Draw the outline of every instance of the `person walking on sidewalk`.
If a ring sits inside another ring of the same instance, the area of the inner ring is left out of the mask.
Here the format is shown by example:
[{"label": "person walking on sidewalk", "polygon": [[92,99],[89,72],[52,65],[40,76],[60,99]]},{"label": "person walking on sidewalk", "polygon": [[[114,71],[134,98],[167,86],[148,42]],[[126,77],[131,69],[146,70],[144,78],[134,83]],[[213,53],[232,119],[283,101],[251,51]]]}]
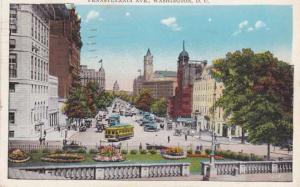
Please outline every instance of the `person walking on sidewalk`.
[{"label": "person walking on sidewalk", "polygon": [[168,138],[168,143],[170,143],[170,136],[166,137]]}]

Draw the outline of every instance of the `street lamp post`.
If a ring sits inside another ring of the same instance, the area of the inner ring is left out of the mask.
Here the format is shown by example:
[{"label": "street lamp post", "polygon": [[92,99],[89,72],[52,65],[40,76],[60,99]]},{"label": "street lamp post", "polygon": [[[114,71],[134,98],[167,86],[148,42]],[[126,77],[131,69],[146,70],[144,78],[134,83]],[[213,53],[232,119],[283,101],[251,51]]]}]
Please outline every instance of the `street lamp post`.
[{"label": "street lamp post", "polygon": [[216,146],[215,139],[215,111],[216,95],[216,81],[214,84],[213,105],[213,109],[212,122],[212,135],[211,133],[212,139],[211,149],[210,158],[210,169],[209,176],[210,178],[215,176],[217,175],[217,171],[215,167],[215,150]]}]

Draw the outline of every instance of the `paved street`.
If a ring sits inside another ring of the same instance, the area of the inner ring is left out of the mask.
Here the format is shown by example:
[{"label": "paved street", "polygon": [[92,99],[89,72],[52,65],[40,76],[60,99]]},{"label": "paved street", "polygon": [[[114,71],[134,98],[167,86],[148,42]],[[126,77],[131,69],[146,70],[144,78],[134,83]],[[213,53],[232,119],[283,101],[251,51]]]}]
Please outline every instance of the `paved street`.
[{"label": "paved street", "polygon": [[[120,121],[123,123],[129,123],[134,125],[134,137],[128,140],[121,141],[123,147],[125,148],[128,146],[129,149],[138,149],[141,142],[144,149],[147,143],[161,145],[176,146],[178,145],[186,148],[191,145],[194,147],[198,145],[202,145],[206,148],[210,148],[211,144],[211,137],[207,134],[202,134],[200,139],[196,137],[189,136],[186,142],[184,135],[180,136],[173,136],[174,130],[160,130],[157,132],[144,132],[143,127],[136,123],[135,120],[138,116],[129,117],[121,116]],[[266,145],[262,145],[242,144],[236,140],[231,142],[227,139],[222,137],[221,149],[226,150],[228,149],[237,152],[242,151],[245,153],[253,153],[259,155],[266,155]],[[92,127],[85,132],[80,132],[73,135],[70,139],[74,140],[79,141],[84,145],[92,145],[99,144],[101,140],[105,140],[104,136],[104,132],[100,133],[96,131],[95,124],[94,120]],[[279,148],[276,148],[274,153],[273,147],[272,149],[273,153],[270,155],[275,158],[282,157],[291,157],[293,153],[288,154],[287,151],[280,150]],[[170,143],[168,143],[167,137],[170,136]]]}]

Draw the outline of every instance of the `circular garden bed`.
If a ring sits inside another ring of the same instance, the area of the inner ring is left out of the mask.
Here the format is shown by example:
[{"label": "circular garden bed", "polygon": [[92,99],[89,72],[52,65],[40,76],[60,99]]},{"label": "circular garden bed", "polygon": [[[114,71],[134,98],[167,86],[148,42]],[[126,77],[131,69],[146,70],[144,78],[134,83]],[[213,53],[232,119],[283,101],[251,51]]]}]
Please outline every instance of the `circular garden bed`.
[{"label": "circular garden bed", "polygon": [[53,153],[55,154],[50,154],[46,156],[41,158],[42,161],[50,162],[65,163],[69,163],[80,162],[84,160],[85,160],[84,156],[78,155],[80,154],[66,153]]},{"label": "circular garden bed", "polygon": [[27,161],[30,160],[31,157],[25,152],[19,149],[13,149],[9,151],[8,157],[8,161],[14,163],[22,163]]},{"label": "circular garden bed", "polygon": [[162,150],[161,153],[162,157],[166,159],[173,159],[171,160],[183,159],[187,158],[187,156],[182,149],[183,148],[177,147],[169,147],[169,148]]},{"label": "circular garden bed", "polygon": [[117,148],[113,146],[104,146],[99,148],[99,153],[94,156],[93,158],[95,161],[106,162],[118,162],[126,160],[125,156],[121,154],[120,149]]}]

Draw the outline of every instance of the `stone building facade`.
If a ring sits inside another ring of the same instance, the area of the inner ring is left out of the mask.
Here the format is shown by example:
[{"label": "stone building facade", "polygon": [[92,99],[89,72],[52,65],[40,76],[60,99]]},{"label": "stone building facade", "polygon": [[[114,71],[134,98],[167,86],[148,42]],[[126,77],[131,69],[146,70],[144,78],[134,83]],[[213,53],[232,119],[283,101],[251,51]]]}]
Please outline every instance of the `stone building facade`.
[{"label": "stone building facade", "polygon": [[193,88],[193,109],[192,113],[194,118],[196,119],[197,125],[202,131],[211,130],[213,129],[217,136],[230,137],[241,137],[242,129],[238,126],[235,125],[231,126],[226,125],[226,119],[223,118],[224,113],[222,108],[216,106],[214,116],[211,111],[214,103],[223,95],[224,86],[222,82],[219,82],[212,78],[211,73],[212,65],[207,65],[203,70],[202,74],[199,78],[194,81]]},{"label": "stone building facade", "polygon": [[48,119],[49,127],[54,128],[58,126],[59,126],[59,105],[58,88],[58,78],[50,75],[49,78],[49,84],[48,103],[49,107],[48,109],[49,117]]},{"label": "stone building facade", "polygon": [[49,69],[50,74],[58,77],[59,85],[59,90],[58,88],[60,98],[67,98],[70,92],[71,87],[74,82],[79,83],[80,67],[80,52],[82,45],[81,39],[80,30],[81,21],[74,7],[61,6],[54,9],[55,13],[54,18],[50,22],[50,41],[49,45],[50,50]]},{"label": "stone building facade", "polygon": [[[175,90],[175,95],[168,100],[168,113],[171,118],[186,117],[191,117],[192,111],[192,98],[193,84],[195,79],[201,75],[203,69],[207,62],[205,61],[195,61],[190,60],[188,52],[185,49],[184,42],[183,45],[183,50],[179,55],[177,63],[177,86]],[[199,63],[194,63],[196,62],[201,62]]]},{"label": "stone building facade", "polygon": [[99,71],[97,71],[94,69],[88,69],[86,65],[81,65],[80,68],[80,81],[82,86],[86,86],[87,83],[91,81],[94,82],[96,82],[99,86],[100,89],[104,90],[105,88],[105,71],[103,67],[101,66],[99,69]]},{"label": "stone building facade", "polygon": [[10,22],[9,63],[9,135],[9,139],[35,139],[41,136],[43,130],[49,128],[48,117],[49,107],[48,103],[49,81],[48,83],[49,75],[49,18],[51,18],[51,7],[46,5],[14,4],[10,4]]},{"label": "stone building facade", "polygon": [[138,77],[134,79],[133,86],[133,95],[138,95],[139,93],[142,89],[146,89],[150,90],[151,93],[154,98],[158,99],[164,97],[162,98],[168,99],[168,98],[173,96],[175,92],[175,88],[177,84],[176,79],[176,72],[172,71],[161,71],[161,70],[153,72],[153,56],[150,51],[150,49],[149,48],[144,58],[144,74],[139,76]]}]

